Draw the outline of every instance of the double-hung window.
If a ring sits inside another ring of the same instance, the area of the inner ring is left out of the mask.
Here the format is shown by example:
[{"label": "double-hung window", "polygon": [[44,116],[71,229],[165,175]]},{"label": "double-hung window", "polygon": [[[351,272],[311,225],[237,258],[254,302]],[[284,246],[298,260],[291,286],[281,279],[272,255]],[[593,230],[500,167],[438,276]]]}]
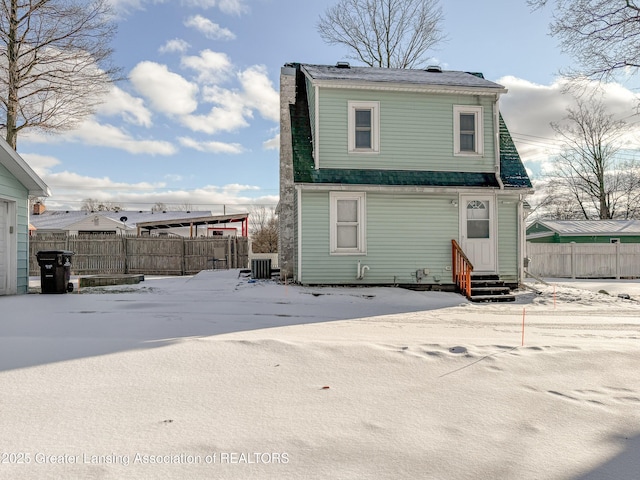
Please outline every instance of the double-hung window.
[{"label": "double-hung window", "polygon": [[454,114],[454,154],[461,156],[475,156],[483,154],[483,130],[482,126],[483,110],[482,106],[454,106],[453,112]]},{"label": "double-hung window", "polygon": [[348,101],[348,151],[351,153],[379,153],[379,102]]},{"label": "double-hung window", "polygon": [[330,227],[331,243],[330,248],[332,254],[362,254],[366,253],[366,228],[365,193],[357,192],[330,192]]}]

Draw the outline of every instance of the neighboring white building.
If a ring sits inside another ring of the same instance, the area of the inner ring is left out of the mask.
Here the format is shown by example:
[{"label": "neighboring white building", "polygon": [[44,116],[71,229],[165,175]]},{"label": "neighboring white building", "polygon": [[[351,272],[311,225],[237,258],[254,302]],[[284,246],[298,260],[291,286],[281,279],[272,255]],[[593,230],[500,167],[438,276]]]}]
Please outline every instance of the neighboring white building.
[{"label": "neighboring white building", "polygon": [[[94,234],[137,235],[137,223],[155,221],[165,221],[179,219],[199,218],[212,215],[210,211],[203,211],[191,212],[177,211],[159,212],[122,210],[117,212],[107,211],[90,212],[84,211],[64,211],[46,210],[36,213],[40,209],[34,209],[31,219],[31,225],[36,229],[30,234],[49,233],[65,233],[69,235]],[[183,236],[189,236],[189,229],[179,228],[175,229],[167,229],[163,231]],[[201,234],[207,234],[204,229]]]},{"label": "neighboring white building", "polygon": [[99,211],[95,212],[79,211],[64,211],[46,210],[42,204],[36,204],[31,215],[31,224],[30,235],[35,235],[43,233],[63,233],[69,235],[103,234],[110,235],[149,235],[153,236],[174,235],[185,237],[200,237],[211,236],[210,228],[217,230],[217,235],[236,236],[240,227],[243,236],[247,236],[247,213],[213,216],[210,211],[168,211],[160,212],[124,210],[118,211]]}]

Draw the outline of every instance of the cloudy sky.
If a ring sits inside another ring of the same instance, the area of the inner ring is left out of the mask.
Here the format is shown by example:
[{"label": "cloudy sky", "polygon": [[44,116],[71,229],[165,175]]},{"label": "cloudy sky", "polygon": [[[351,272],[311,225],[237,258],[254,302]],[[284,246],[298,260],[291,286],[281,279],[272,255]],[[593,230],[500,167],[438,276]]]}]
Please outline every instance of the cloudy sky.
[{"label": "cloudy sky", "polygon": [[[74,130],[56,135],[23,134],[18,140],[18,151],[49,185],[54,195],[45,202],[50,209],[79,209],[86,197],[121,203],[125,208],[146,209],[159,201],[169,205],[190,205],[195,209],[218,211],[246,210],[248,203],[275,205],[278,199],[279,67],[288,62],[332,64],[346,57],[346,49],[325,45],[315,30],[318,18],[335,0],[111,0],[118,14],[118,34],[114,41],[114,62],[123,69],[126,79],[116,84],[98,112]],[[537,176],[552,153],[555,144],[549,122],[561,119],[569,102],[562,94],[564,81],[558,72],[570,65],[570,59],[560,53],[556,40],[547,34],[551,11],[530,11],[524,0],[442,0],[448,40],[433,52],[433,62],[448,70],[482,71],[486,78],[505,85],[510,92],[501,99],[501,109],[529,170]],[[606,88],[606,101],[629,122],[637,122],[632,79]]]}]

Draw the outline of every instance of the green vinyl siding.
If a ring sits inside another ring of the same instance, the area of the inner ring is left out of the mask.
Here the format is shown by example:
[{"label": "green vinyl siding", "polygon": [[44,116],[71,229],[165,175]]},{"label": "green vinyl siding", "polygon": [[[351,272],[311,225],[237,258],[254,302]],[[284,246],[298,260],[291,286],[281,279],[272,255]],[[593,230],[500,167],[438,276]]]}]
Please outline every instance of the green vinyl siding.
[{"label": "green vinyl siding", "polygon": [[[456,195],[429,196],[406,194],[366,193],[367,254],[353,255],[330,255],[329,192],[317,192],[303,191],[302,196],[302,205],[299,211],[302,216],[302,234],[301,241],[302,271],[298,281],[308,284],[416,284],[416,270],[429,269],[422,282],[430,284],[436,283],[451,284],[451,239],[458,238],[458,208],[451,202],[458,199]],[[358,262],[369,267],[363,280],[356,280]]]},{"label": "green vinyl siding", "polygon": [[4,166],[0,165],[0,200],[5,200],[11,202],[15,202],[17,218],[17,227],[16,231],[17,247],[17,294],[27,293],[28,289],[28,202],[28,191]]},{"label": "green vinyl siding", "polygon": [[498,225],[498,265],[500,278],[507,282],[517,282],[518,264],[518,198],[509,199],[501,197],[498,202],[498,208],[497,217]]},{"label": "green vinyl siding", "polygon": [[20,294],[28,293],[29,271],[28,219],[28,198],[21,201],[17,201],[17,268],[17,293]]},{"label": "green vinyl siding", "polygon": [[[438,171],[494,172],[495,159],[493,97],[463,95],[335,89],[319,89],[319,112],[314,112],[313,119],[320,117],[320,168],[384,169]],[[376,154],[348,154],[348,101],[380,101],[380,152]],[[453,105],[478,105],[483,107],[484,154],[480,156],[454,156],[453,133]]]}]

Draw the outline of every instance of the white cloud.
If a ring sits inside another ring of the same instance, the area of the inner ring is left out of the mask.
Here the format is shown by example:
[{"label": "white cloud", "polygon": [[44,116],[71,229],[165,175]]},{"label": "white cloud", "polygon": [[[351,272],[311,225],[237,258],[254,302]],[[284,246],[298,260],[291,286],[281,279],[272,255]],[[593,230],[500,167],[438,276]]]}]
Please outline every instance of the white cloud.
[{"label": "white cloud", "polygon": [[278,150],[280,146],[280,134],[277,134],[276,136],[264,142],[263,143],[263,149],[268,150]]},{"label": "white cloud", "polygon": [[150,183],[146,182],[130,183],[113,181],[108,177],[92,177],[78,174],[73,172],[63,171],[64,172],[50,173],[45,174],[46,182],[52,189],[67,190],[77,191],[77,190],[104,194],[109,191],[130,190],[150,190],[162,188],[166,185],[163,183]]},{"label": "white cloud", "polygon": [[110,116],[120,115],[126,122],[133,124],[147,127],[151,127],[151,112],[145,107],[142,99],[133,96],[125,92],[120,88],[113,86],[104,103],[100,104],[97,109],[98,114]]},{"label": "white cloud", "polygon": [[[206,210],[217,214],[249,211],[251,205],[277,205],[278,195],[259,195],[260,187],[241,185],[227,185],[221,186],[207,185],[200,188],[189,190],[169,188],[163,183],[152,184],[146,183],[132,183],[114,182],[109,177],[97,178],[82,176],[67,172],[50,175],[42,178],[52,188],[53,196],[46,200],[47,209],[80,209],[83,198],[97,198],[101,201],[119,203],[124,209],[149,211],[155,203],[163,203],[168,206],[190,204],[194,210]],[[249,196],[249,192],[259,196]]]},{"label": "white cloud", "polygon": [[225,53],[215,52],[207,49],[200,52],[199,56],[186,56],[181,59],[181,67],[191,69],[197,72],[197,80],[203,84],[214,84],[228,79],[232,73],[233,64]]},{"label": "white cloud", "polygon": [[[540,85],[515,77],[509,76],[501,78],[497,82],[508,88],[509,92],[500,98],[500,108],[506,123],[513,137],[522,159],[531,166],[532,162],[540,164],[535,169],[540,170],[548,167],[550,158],[558,152],[559,141],[550,125],[551,122],[561,122],[567,115],[566,109],[574,104],[573,97],[567,93],[568,81],[562,77],[550,85]],[[628,117],[634,113],[639,100],[638,96],[619,84],[614,83],[599,85],[591,82],[585,86],[587,94],[602,95],[602,99],[610,113],[622,118]],[[630,140],[634,141],[640,133],[640,127],[632,125]]]},{"label": "white cloud", "polygon": [[[202,88],[202,101],[214,105],[208,113],[187,115],[181,118],[182,123],[193,131],[211,134],[223,131],[228,132],[249,126],[249,119],[253,119],[253,112],[257,110],[264,119],[279,122],[279,95],[268,78],[266,68],[262,66],[254,66],[236,74],[241,88],[232,90],[224,88],[214,84],[208,84]],[[232,65],[226,57],[211,51],[205,51],[198,57],[188,57],[189,61],[184,63],[200,72],[199,79],[208,82],[232,69]]]},{"label": "white cloud", "polygon": [[247,101],[247,105],[258,110],[263,117],[278,122],[280,117],[279,94],[274,88],[267,74],[266,66],[258,65],[249,68],[238,75],[239,79],[244,90],[244,95]]},{"label": "white cloud", "polygon": [[239,154],[244,152],[244,148],[239,143],[227,143],[215,141],[201,142],[195,140],[187,137],[180,137],[178,140],[182,146],[202,152],[214,153],[233,154]]},{"label": "white cloud", "polygon": [[239,15],[248,12],[249,8],[245,4],[243,0],[182,0],[183,4],[188,6],[201,8],[204,9],[212,8],[217,6],[223,13]]},{"label": "white cloud", "polygon": [[197,107],[196,97],[198,90],[198,86],[190,82],[179,75],[168,70],[167,66],[148,61],[144,61],[138,64],[130,73],[130,79],[133,85],[140,94],[149,100],[154,109],[168,115],[185,115],[193,112]]},{"label": "white cloud", "polygon": [[112,148],[122,150],[134,154],[158,155],[167,156],[175,154],[178,150],[170,142],[135,138],[125,131],[112,125],[99,123],[94,119],[87,119],[72,130],[62,132],[54,136],[35,132],[26,132],[23,139],[28,142],[53,144],[67,142],[79,142],[87,145]]},{"label": "white cloud", "polygon": [[88,145],[101,146],[120,149],[133,154],[159,155],[166,156],[175,154],[177,151],[176,147],[169,142],[153,140],[133,138],[126,132],[121,129],[111,125],[98,123],[94,120],[90,120],[82,123],[79,128],[70,133],[72,138]]},{"label": "white cloud", "polygon": [[27,163],[41,178],[49,172],[51,168],[62,163],[56,157],[34,154],[25,153],[20,155]]},{"label": "white cloud", "polygon": [[182,53],[186,52],[190,48],[190,44],[184,40],[176,38],[177,39],[168,40],[164,45],[159,48],[159,53],[171,53],[175,52]]},{"label": "white cloud", "polygon": [[184,24],[188,27],[193,28],[203,34],[207,38],[213,40],[232,40],[236,38],[235,34],[229,30],[200,15],[195,15],[187,19]]},{"label": "white cloud", "polygon": [[[244,0],[181,0],[181,4],[188,7],[206,9],[217,7],[223,13],[231,15],[240,15],[249,11],[249,7],[246,5]],[[147,5],[151,5],[167,3],[172,0],[108,0],[113,7],[115,12],[122,14],[127,14],[135,10],[144,10]]]},{"label": "white cloud", "polygon": [[116,13],[121,15],[125,15],[130,13],[136,10],[144,10],[145,6],[148,4],[152,5],[165,3],[170,0],[108,0],[111,5]]},{"label": "white cloud", "polygon": [[252,117],[251,109],[247,107],[245,100],[240,93],[218,87],[208,87],[203,90],[203,96],[205,101],[216,104],[207,115],[195,115],[185,116],[181,119],[184,125],[194,131],[212,134],[223,131],[227,132],[236,130],[249,125],[246,119]]}]

